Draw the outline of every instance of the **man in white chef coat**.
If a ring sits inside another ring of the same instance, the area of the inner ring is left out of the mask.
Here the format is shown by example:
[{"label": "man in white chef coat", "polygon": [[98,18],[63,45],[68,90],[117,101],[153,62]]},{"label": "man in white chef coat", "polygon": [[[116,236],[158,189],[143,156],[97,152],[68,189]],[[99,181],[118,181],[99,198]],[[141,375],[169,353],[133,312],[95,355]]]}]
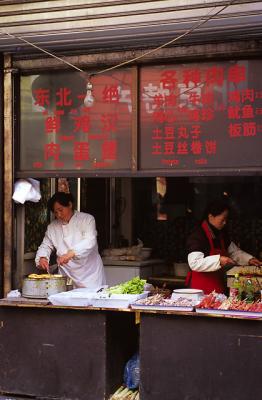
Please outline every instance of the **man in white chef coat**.
[{"label": "man in white chef coat", "polygon": [[52,251],[56,250],[58,267],[60,273],[72,279],[74,288],[78,288],[83,287],[92,289],[100,287],[105,284],[105,277],[103,263],[98,251],[96,226],[94,217],[92,215],[74,210],[74,199],[71,193],[57,192],[48,200],[48,208],[55,214],[55,219],[48,226],[43,240],[37,251],[35,261],[37,267],[44,270],[49,271],[49,262]]}]

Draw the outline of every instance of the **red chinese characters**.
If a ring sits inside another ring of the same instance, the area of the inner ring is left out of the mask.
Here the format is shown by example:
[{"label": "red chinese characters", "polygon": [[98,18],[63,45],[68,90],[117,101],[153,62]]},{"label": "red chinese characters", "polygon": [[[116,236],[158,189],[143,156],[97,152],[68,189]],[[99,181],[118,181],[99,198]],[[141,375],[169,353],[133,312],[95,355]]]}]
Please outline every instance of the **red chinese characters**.
[{"label": "red chinese characters", "polygon": [[162,165],[177,166],[181,163],[178,159],[190,156],[196,157],[199,163],[199,156],[204,155],[208,157],[216,154],[216,140],[207,140],[203,135],[203,124],[214,119],[214,96],[211,89],[202,88],[203,85],[200,79],[208,79],[208,85],[220,84],[222,85],[224,81],[224,71],[217,68],[212,68],[204,70],[196,67],[182,70],[167,70],[160,73],[159,84],[148,82],[143,91],[148,95],[144,96],[146,113],[151,114],[153,125],[151,136],[152,142],[152,149],[151,154],[155,157],[162,157],[161,161]]},{"label": "red chinese characters", "polygon": [[[118,80],[107,76],[99,77],[94,84],[96,90],[94,95],[95,101],[85,101],[87,94],[85,81],[82,87],[77,92],[72,83],[67,85],[65,80],[65,85],[57,86],[54,82],[54,87],[42,87],[33,90],[35,111],[42,114],[41,127],[44,136],[40,139],[44,143],[38,160],[33,160],[32,167],[36,169],[86,169],[113,168],[119,160],[119,142],[126,140],[126,135],[131,133],[131,114],[132,108],[130,84],[125,82],[130,80],[131,73],[122,74]],[[129,160],[122,154],[123,163],[128,164]],[[119,82],[112,84],[110,80]],[[119,132],[119,123],[122,127]],[[44,80],[48,85],[49,80]],[[87,95],[91,96],[90,90]],[[127,151],[128,146],[124,146]]]},{"label": "red chinese characters", "polygon": [[149,149],[148,141],[141,139],[141,164],[143,168],[161,167],[180,168],[208,167],[229,166],[233,158],[227,157],[227,154],[235,154],[234,143],[238,138],[245,139],[252,148],[252,140],[262,132],[262,123],[257,122],[262,113],[262,106],[258,104],[262,96],[262,91],[252,83],[252,76],[250,62],[242,61],[232,61],[233,62],[205,63],[157,67],[149,67],[142,69],[141,80],[141,132],[147,134],[151,141],[151,149]]}]

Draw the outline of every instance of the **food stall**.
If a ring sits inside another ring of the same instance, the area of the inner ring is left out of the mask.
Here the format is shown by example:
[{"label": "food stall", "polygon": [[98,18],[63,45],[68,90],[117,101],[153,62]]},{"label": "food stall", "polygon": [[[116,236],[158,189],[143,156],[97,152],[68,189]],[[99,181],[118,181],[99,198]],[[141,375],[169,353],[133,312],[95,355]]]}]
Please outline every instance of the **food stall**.
[{"label": "food stall", "polygon": [[157,399],[160,395],[168,399],[193,398],[191,399],[225,397],[230,400],[237,398],[247,400],[251,394],[258,397],[260,390],[259,369],[262,349],[260,330],[262,318],[262,312],[250,314],[244,312],[240,315],[233,310],[221,311],[217,314],[215,309],[204,309],[192,308],[184,299],[179,307],[177,301],[168,300],[153,306],[148,305],[149,299],[141,299],[132,304],[132,308],[100,308],[93,306],[57,306],[34,300],[23,303],[18,300],[1,300],[0,305],[1,328],[0,333],[1,342],[0,367],[5,372],[1,377],[0,384],[1,392],[7,395],[17,395],[37,398],[108,399],[123,382],[123,372],[126,362],[137,350],[139,340],[140,374],[139,395],[141,399]]},{"label": "food stall", "polygon": [[[131,246],[141,231],[146,246],[158,251],[157,263],[170,253],[175,242],[177,255],[176,263],[185,262],[183,251],[185,230],[180,228],[190,216],[191,204],[200,193],[197,204],[207,197],[208,184],[205,192],[199,190],[204,178],[215,183],[223,176],[229,187],[243,175],[248,175],[255,187],[254,175],[261,174],[261,83],[258,78],[261,65],[261,59],[237,58],[196,63],[136,66],[93,77],[91,90],[82,74],[61,71],[21,73],[19,78],[21,106],[19,128],[17,132],[19,147],[16,162],[15,179],[26,179],[30,177],[42,180],[41,189],[46,185],[51,195],[52,181],[60,178],[77,179],[78,208],[86,212],[91,204],[85,198],[93,194],[93,210],[104,217],[98,224],[98,231],[110,230],[109,238],[104,234],[103,249],[113,244],[117,248],[117,240],[125,229]],[[3,299],[0,304],[1,371],[6,371],[0,379],[0,389],[2,393],[44,398],[107,399],[122,382],[123,366],[139,345],[141,363],[140,395],[142,400],[158,398],[219,399],[247,399],[247,393],[258,395],[259,381],[257,371],[261,354],[260,337],[261,316],[229,313],[199,312],[194,307],[181,309],[171,308],[114,308],[92,305],[80,306],[51,305],[45,300]],[[178,202],[174,208],[165,198],[169,194],[162,191],[145,191],[159,177],[177,179],[182,188],[181,193],[193,183],[194,195],[186,196],[189,201]],[[129,205],[134,202],[135,210],[140,210],[139,217],[131,212],[120,219],[115,195],[123,192],[124,186],[129,195]],[[20,288],[25,264],[14,272],[16,288]],[[167,224],[168,218],[173,212],[182,224]],[[154,262],[141,260],[138,268],[152,267]],[[39,218],[39,226],[43,227],[48,221],[49,216],[44,214],[44,219]],[[24,215],[18,229],[24,229],[28,220]],[[16,253],[24,260],[24,248],[16,248]],[[85,186],[86,180],[92,181],[90,192],[85,190]],[[255,251],[261,250],[261,241],[255,241]],[[121,188],[116,188],[117,179],[121,179]],[[188,185],[178,179],[188,178]],[[10,290],[6,282],[4,295]],[[101,196],[105,207],[100,207]],[[23,245],[29,239],[25,234]],[[130,179],[127,189],[125,178]],[[107,178],[111,184],[107,191]],[[37,141],[31,138],[37,134]]]}]

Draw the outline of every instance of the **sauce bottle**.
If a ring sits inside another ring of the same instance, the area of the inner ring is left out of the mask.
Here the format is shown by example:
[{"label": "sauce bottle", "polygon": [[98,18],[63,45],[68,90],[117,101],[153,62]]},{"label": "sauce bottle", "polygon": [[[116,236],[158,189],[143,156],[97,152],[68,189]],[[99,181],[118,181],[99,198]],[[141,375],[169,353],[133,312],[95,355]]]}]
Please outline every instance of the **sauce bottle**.
[{"label": "sauce bottle", "polygon": [[246,297],[246,301],[249,302],[249,303],[254,301],[255,296],[254,287],[251,279],[247,279],[245,287]]},{"label": "sauce bottle", "polygon": [[239,278],[239,274],[237,272],[234,276],[234,281],[233,279],[232,287],[230,287],[230,291],[229,296],[232,297],[239,299],[241,299],[241,291],[242,293],[241,287],[241,283]]}]

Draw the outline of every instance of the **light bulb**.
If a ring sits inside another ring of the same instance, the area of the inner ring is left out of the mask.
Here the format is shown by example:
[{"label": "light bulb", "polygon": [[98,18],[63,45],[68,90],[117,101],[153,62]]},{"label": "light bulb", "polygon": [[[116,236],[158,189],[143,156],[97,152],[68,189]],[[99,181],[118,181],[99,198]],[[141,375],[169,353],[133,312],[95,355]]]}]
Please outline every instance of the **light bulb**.
[{"label": "light bulb", "polygon": [[93,85],[92,84],[90,81],[88,81],[86,87],[87,90],[86,95],[84,99],[84,104],[86,107],[90,107],[92,106],[94,102],[94,98],[92,94]]},{"label": "light bulb", "polygon": [[94,102],[94,98],[92,94],[92,91],[91,90],[87,90],[87,92],[84,100],[84,104],[86,107],[90,107],[92,106]]}]

